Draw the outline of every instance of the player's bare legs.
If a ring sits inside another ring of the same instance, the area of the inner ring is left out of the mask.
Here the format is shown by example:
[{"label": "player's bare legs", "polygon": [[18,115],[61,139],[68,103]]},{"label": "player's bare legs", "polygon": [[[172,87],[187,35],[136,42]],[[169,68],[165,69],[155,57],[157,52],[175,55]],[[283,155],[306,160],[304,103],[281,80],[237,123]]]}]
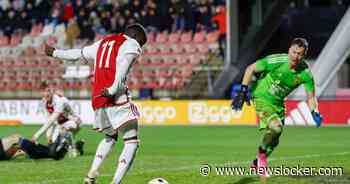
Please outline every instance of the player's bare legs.
[{"label": "player's bare legs", "polygon": [[119,161],[118,166],[111,184],[120,184],[122,179],[131,166],[136,155],[137,150],[139,145],[139,141],[137,136],[138,134],[138,125],[137,120],[133,120],[129,122],[124,126],[119,129],[119,132],[123,134],[124,146],[123,150],[119,158]]}]

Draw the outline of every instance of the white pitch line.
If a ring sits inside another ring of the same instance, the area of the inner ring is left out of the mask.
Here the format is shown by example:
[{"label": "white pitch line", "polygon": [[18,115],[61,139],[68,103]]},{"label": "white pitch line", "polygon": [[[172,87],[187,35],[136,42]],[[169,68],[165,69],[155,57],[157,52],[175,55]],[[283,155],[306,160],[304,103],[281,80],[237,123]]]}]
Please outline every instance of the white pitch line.
[{"label": "white pitch line", "polygon": [[[339,153],[325,154],[312,154],[296,156],[288,157],[280,157],[268,159],[271,161],[291,160],[304,159],[310,158],[325,157],[329,156],[346,155],[350,154],[350,152],[337,152]],[[200,167],[200,165],[195,165],[197,166],[191,165],[186,165],[188,166],[178,167],[159,168],[157,169],[142,169],[143,171],[141,172],[128,174],[131,175],[137,175],[145,173],[149,173],[161,171],[177,171],[189,169],[196,169]],[[69,177],[71,178],[58,179],[48,180],[40,182],[16,182],[11,184],[44,184],[59,183],[65,181],[70,181],[83,180],[83,177]],[[251,163],[251,159],[247,161],[233,162],[229,163],[225,163],[223,164],[234,165],[247,164]],[[103,174],[98,177],[111,177],[115,174]],[[212,164],[212,163],[209,165],[214,165],[218,166],[219,165],[223,165],[222,163],[220,164]]]}]

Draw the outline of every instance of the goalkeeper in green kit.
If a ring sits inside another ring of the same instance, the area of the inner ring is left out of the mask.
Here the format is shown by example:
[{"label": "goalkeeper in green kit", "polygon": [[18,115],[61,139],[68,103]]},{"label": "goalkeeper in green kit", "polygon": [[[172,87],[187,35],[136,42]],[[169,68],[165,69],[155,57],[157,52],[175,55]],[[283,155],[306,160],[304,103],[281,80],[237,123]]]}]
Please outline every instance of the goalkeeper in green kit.
[{"label": "goalkeeper in green kit", "polygon": [[[279,139],[282,134],[285,116],[284,99],[295,89],[300,85],[303,84],[307,94],[307,101],[313,118],[319,127],[322,122],[322,117],[318,110],[317,100],[315,94],[315,87],[312,74],[304,59],[308,49],[308,44],[306,40],[302,38],[295,38],[292,42],[289,49],[288,54],[278,54],[270,55],[253,63],[246,68],[242,83],[234,85],[232,91],[232,109],[237,111],[242,109],[244,102],[250,105],[250,97],[251,97],[255,107],[256,112],[260,120],[259,125],[260,130],[264,132],[258,151],[256,159],[252,162],[252,167],[257,169],[259,175],[263,178],[269,177],[266,171],[267,163],[267,158],[279,144]],[[254,75],[257,80],[252,83],[251,90],[249,90],[248,86],[252,80]]]}]

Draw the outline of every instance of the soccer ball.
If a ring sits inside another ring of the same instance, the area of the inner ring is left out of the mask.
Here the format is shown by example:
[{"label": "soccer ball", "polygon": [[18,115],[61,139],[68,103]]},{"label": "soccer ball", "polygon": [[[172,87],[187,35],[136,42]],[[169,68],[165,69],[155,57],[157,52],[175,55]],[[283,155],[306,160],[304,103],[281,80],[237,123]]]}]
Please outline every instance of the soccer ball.
[{"label": "soccer ball", "polygon": [[161,178],[156,178],[152,179],[152,180],[147,183],[149,184],[169,184],[165,179]]}]

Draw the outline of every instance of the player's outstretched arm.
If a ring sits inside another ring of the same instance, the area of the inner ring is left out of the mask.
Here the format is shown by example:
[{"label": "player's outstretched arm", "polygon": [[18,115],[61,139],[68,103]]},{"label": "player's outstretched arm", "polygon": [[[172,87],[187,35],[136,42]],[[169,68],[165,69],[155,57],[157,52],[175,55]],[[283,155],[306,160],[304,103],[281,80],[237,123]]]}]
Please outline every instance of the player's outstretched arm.
[{"label": "player's outstretched arm", "polygon": [[45,54],[48,56],[57,58],[63,60],[74,62],[79,61],[83,61],[86,65],[89,61],[93,61],[95,58],[98,48],[100,44],[100,41],[99,41],[89,46],[84,47],[80,49],[69,49],[65,50],[57,49],[51,46],[47,45],[45,45]]},{"label": "player's outstretched arm", "polygon": [[307,94],[308,100],[307,100],[309,108],[311,109],[311,113],[313,118],[316,123],[317,127],[321,126],[323,119],[322,115],[320,113],[318,108],[318,104],[315,94],[315,92],[307,92]]},{"label": "player's outstretched arm", "polygon": [[59,116],[59,113],[55,112],[51,114],[47,123],[46,123],[33,135],[32,140],[34,142],[36,142],[39,137],[50,127],[52,126],[55,121],[56,121]]},{"label": "player's outstretched arm", "polygon": [[53,57],[64,60],[73,61],[77,61],[82,58],[82,49],[73,49],[63,50],[55,49],[54,47],[47,45],[45,45],[45,52],[47,56]]},{"label": "player's outstretched arm", "polygon": [[252,80],[253,76],[256,71],[256,63],[254,63],[250,65],[246,68],[242,83],[242,85],[244,85],[248,86]]}]

